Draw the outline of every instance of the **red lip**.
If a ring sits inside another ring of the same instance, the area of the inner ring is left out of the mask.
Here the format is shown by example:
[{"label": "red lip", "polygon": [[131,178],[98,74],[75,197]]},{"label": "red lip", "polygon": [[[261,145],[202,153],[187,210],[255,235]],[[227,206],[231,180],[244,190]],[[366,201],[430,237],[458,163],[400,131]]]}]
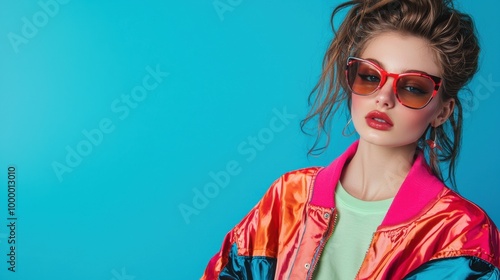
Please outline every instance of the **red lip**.
[{"label": "red lip", "polygon": [[393,124],[392,120],[390,119],[388,115],[382,112],[375,110],[370,112],[365,116],[365,117],[367,124],[371,127],[375,129],[382,130],[388,130],[392,128]]}]

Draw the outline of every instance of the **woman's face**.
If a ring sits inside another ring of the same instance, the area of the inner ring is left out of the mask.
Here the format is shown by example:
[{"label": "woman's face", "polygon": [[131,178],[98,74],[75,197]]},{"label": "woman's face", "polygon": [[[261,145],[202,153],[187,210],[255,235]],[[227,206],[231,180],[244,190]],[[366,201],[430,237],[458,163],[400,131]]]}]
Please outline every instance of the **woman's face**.
[{"label": "woman's face", "polygon": [[[384,85],[372,94],[367,96],[352,94],[352,102],[351,106],[352,120],[361,140],[377,145],[392,147],[400,147],[415,144],[430,124],[437,126],[443,123],[452,111],[454,105],[452,100],[441,102],[439,92],[423,109],[413,109],[406,107],[399,102],[393,91],[393,77],[388,77]],[[419,37],[392,32],[387,32],[376,36],[368,41],[359,58],[373,61],[384,70],[390,73],[421,72],[440,77],[442,73],[434,52],[429,46],[426,40]]]}]

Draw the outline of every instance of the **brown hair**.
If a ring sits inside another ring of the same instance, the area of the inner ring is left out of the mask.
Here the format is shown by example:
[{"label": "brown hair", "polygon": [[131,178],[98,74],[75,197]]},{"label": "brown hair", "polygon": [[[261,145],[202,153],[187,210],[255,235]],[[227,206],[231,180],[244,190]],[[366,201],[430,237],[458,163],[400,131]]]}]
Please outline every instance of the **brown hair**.
[{"label": "brown hair", "polygon": [[[458,96],[459,91],[469,82],[477,71],[478,64],[479,46],[473,21],[469,15],[460,12],[455,9],[451,0],[356,0],[342,3],[334,9],[331,18],[332,28],[335,36],[328,48],[323,61],[323,70],[319,80],[309,96],[310,111],[301,124],[302,131],[306,132],[306,123],[317,120],[316,139],[308,154],[320,154],[327,148],[330,140],[331,118],[342,105],[347,105],[350,111],[351,96],[347,86],[344,69],[348,57],[360,54],[369,40],[382,33],[393,31],[426,39],[436,54],[442,69],[442,83],[440,90],[442,100],[455,99],[455,111],[444,124],[438,127],[429,129],[419,138],[418,145],[428,157],[432,171],[439,178],[444,181],[439,165],[440,162],[448,164],[448,178],[455,187],[455,169],[461,143],[462,125],[462,106]],[[436,139],[442,150],[438,153],[425,145],[425,139],[430,137],[431,129],[435,129]],[[345,18],[336,31],[334,22],[339,12],[350,7]],[[326,134],[326,143],[321,145],[322,134]]]}]

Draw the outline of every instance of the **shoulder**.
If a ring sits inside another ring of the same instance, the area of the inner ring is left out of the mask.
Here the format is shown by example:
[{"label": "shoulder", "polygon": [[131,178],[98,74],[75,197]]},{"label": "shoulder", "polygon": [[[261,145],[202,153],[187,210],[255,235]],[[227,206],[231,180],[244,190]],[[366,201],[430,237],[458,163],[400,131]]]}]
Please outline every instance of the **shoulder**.
[{"label": "shoulder", "polygon": [[439,207],[446,206],[441,210],[449,212],[450,216],[460,220],[477,221],[475,222],[491,224],[496,229],[495,225],[484,210],[481,207],[467,199],[451,189],[445,188],[442,193],[437,203]]},{"label": "shoulder", "polygon": [[300,179],[313,179],[317,174],[323,167],[305,167],[307,168],[303,168],[291,171],[284,173],[281,177],[282,180],[287,181],[295,180]]},{"label": "shoulder", "polygon": [[444,188],[428,211],[422,216],[423,220],[428,218],[443,225],[458,234],[459,233],[476,234],[486,238],[493,238],[498,241],[499,237],[497,227],[485,211],[481,207],[465,198],[456,192],[448,188]]},{"label": "shoulder", "polygon": [[284,204],[291,204],[295,203],[302,204],[306,203],[310,198],[314,181],[318,173],[323,167],[308,167],[287,172],[283,174],[277,179],[273,183],[262,199],[266,201],[272,200],[276,202],[279,201]]},{"label": "shoulder", "polygon": [[281,187],[294,188],[298,188],[308,186],[313,182],[316,176],[321,169],[324,169],[321,167],[307,167],[299,169],[290,171],[283,174],[277,179],[273,182],[272,187],[276,187],[281,188]]},{"label": "shoulder", "polygon": [[451,257],[462,255],[474,256],[485,260],[500,268],[500,261],[499,257],[500,251],[500,237],[498,229],[492,220],[482,208],[452,190],[446,188],[442,193],[437,202],[431,209],[428,214],[432,215],[438,224],[440,224],[443,230],[440,238],[446,246],[434,258]]}]

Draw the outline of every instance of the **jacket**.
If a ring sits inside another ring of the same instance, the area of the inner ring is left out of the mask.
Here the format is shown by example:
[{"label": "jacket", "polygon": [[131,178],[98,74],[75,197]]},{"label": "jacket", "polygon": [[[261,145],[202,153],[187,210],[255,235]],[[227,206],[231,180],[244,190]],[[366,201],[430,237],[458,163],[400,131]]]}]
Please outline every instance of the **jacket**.
[{"label": "jacket", "polygon": [[[421,151],[419,151],[413,164],[380,225],[375,232],[358,273],[355,279],[500,279],[500,246],[498,229],[484,211],[445,186],[439,179],[432,174]],[[209,262],[201,279],[311,279],[326,242],[335,229],[337,214],[334,201],[334,191],[344,166],[357,150],[357,141],[326,168],[311,167],[287,173],[274,182],[258,204],[225,236],[221,249]]]}]

